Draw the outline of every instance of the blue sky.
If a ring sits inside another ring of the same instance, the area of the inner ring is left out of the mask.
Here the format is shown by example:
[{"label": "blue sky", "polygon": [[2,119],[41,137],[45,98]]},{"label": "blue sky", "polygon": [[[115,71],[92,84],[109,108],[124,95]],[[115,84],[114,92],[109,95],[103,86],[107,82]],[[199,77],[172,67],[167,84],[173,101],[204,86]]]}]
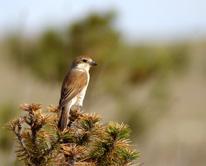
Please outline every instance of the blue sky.
[{"label": "blue sky", "polygon": [[118,13],[118,17],[116,22],[116,26],[127,38],[169,38],[189,36],[196,37],[206,33],[206,0],[131,0],[122,1],[116,0],[46,0],[5,0],[7,1],[0,0],[0,33],[3,33],[9,29],[22,28],[26,32],[37,32],[42,30],[46,26],[50,25],[59,26],[64,25],[78,18],[82,18],[83,17],[92,11],[98,11],[103,12],[114,8]]}]

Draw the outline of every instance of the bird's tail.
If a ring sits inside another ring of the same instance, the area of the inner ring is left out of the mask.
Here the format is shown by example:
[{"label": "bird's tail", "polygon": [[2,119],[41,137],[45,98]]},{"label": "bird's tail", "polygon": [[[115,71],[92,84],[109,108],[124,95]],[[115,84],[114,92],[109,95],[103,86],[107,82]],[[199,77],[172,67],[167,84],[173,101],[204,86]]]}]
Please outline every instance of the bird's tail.
[{"label": "bird's tail", "polygon": [[69,120],[68,117],[69,119],[67,111],[65,108],[63,108],[59,111],[61,111],[61,113],[58,123],[58,127],[60,131],[63,131],[67,126]]}]

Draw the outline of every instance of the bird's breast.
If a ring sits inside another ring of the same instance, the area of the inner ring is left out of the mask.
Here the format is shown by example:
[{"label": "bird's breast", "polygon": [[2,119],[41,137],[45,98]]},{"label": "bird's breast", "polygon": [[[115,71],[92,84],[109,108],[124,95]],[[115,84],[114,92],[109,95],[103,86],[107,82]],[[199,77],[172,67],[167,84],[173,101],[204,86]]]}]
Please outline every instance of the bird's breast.
[{"label": "bird's breast", "polygon": [[83,106],[83,103],[86,93],[90,78],[89,72],[87,71],[83,71],[81,72],[86,72],[87,76],[87,82],[85,86],[83,88],[79,93],[78,95],[76,104],[82,106]]}]

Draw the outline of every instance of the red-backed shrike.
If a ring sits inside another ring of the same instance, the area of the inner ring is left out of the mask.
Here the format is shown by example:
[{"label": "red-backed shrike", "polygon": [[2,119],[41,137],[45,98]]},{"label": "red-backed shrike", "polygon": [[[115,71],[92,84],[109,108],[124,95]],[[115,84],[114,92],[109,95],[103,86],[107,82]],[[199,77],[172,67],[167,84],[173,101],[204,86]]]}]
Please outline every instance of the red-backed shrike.
[{"label": "red-backed shrike", "polygon": [[69,122],[69,113],[72,106],[75,105],[82,107],[87,88],[89,83],[90,76],[89,71],[91,67],[97,65],[95,61],[88,57],[83,56],[79,56],[81,57],[78,57],[74,60],[70,69],[66,75],[63,82],[62,86],[60,99],[59,104],[60,118],[58,124],[58,128],[62,131],[66,128]]}]

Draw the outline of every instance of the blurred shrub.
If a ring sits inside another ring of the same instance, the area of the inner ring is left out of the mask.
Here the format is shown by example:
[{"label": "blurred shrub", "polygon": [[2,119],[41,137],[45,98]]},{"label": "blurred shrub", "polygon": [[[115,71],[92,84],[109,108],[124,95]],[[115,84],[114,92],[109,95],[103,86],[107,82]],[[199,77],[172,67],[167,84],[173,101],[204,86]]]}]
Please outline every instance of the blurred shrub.
[{"label": "blurred shrub", "polygon": [[0,150],[5,151],[3,152],[11,150],[13,143],[13,139],[11,139],[11,133],[9,133],[6,129],[6,123],[8,123],[8,121],[12,119],[16,114],[16,112],[14,108],[11,104],[5,104],[0,107],[0,134],[1,132],[0,137]]},{"label": "blurred shrub", "polygon": [[114,17],[113,11],[104,15],[92,14],[82,20],[77,21],[65,28],[64,32],[59,32],[51,29],[47,30],[38,37],[34,39],[23,38],[22,36],[17,35],[11,36],[8,40],[8,49],[13,58],[20,64],[25,66],[31,69],[36,75],[45,80],[61,80],[64,74],[68,67],[69,63],[74,56],[85,55],[95,55],[99,61],[105,57],[118,42],[119,36],[116,30],[112,26],[112,24]]},{"label": "blurred shrub", "polygon": [[125,108],[124,107],[119,111],[121,111],[121,115],[122,115],[120,120],[126,122],[131,128],[133,132],[132,135],[133,139],[136,140],[138,138],[142,138],[145,131],[147,130],[148,124],[146,119],[144,113],[141,113],[146,110],[143,108],[137,108],[132,106],[126,105],[129,107]]},{"label": "blurred shrub", "polygon": [[[63,31],[59,31],[50,28],[39,36],[30,39],[22,36],[20,34],[11,36],[8,40],[8,49],[11,55],[20,65],[28,67],[35,74],[44,80],[62,80],[64,74],[68,67],[69,62],[76,56],[84,54],[91,56],[95,56],[95,59],[101,64],[107,64],[107,66],[100,65],[99,70],[103,66],[107,76],[106,76],[105,81],[109,80],[111,73],[116,74],[120,72],[128,75],[127,78],[129,82],[134,83],[140,82],[147,79],[156,74],[168,74],[168,71],[178,71],[184,67],[187,61],[188,47],[189,46],[181,44],[171,45],[162,45],[161,47],[153,45],[142,45],[134,44],[132,45],[122,38],[120,34],[113,25],[115,20],[115,12],[109,12],[104,14],[93,13],[83,19],[75,21],[75,22],[68,26]],[[94,72],[98,73],[98,70]]]},{"label": "blurred shrub", "polygon": [[189,47],[186,45],[181,44],[177,45],[172,45],[159,47],[157,46],[141,46],[137,47],[132,50],[131,57],[128,62],[131,66],[130,75],[129,79],[131,83],[135,83],[143,81],[151,77],[152,76],[161,75],[166,76],[170,74],[172,72],[177,72],[177,73],[183,70],[187,66],[188,62]]}]

